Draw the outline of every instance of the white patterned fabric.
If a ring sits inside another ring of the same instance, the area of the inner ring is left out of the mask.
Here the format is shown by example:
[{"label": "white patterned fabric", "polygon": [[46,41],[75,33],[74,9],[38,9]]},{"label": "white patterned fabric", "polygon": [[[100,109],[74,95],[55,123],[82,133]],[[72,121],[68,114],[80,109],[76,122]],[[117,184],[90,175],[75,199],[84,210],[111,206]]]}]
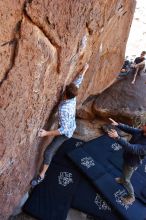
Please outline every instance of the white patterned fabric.
[{"label": "white patterned fabric", "polygon": [[[59,131],[61,135],[65,135],[66,137],[71,138],[76,128],[76,123],[75,119],[76,113],[76,97],[71,99],[61,101],[58,112],[59,118],[59,122],[60,128],[57,130]],[[83,75],[81,73],[75,80],[73,83],[79,88],[80,85],[83,79]]]},{"label": "white patterned fabric", "polygon": [[94,160],[90,157],[85,157],[81,159],[81,164],[86,167],[89,168],[95,166]]},{"label": "white patterned fabric", "polygon": [[58,177],[58,183],[63,186],[66,187],[68,184],[73,183],[72,174],[68,172],[60,172],[60,175]]},{"label": "white patterned fabric", "polygon": [[118,191],[114,193],[114,196],[116,200],[116,202],[122,206],[127,210],[129,208],[130,204],[126,204],[123,202],[123,198],[126,196],[127,196],[126,190],[121,190],[119,189]]},{"label": "white patterned fabric", "polygon": [[95,198],[94,202],[97,206],[99,210],[105,210],[103,211],[107,210],[105,211],[111,211],[111,209],[108,205],[104,199],[103,201],[103,199],[98,193]]}]

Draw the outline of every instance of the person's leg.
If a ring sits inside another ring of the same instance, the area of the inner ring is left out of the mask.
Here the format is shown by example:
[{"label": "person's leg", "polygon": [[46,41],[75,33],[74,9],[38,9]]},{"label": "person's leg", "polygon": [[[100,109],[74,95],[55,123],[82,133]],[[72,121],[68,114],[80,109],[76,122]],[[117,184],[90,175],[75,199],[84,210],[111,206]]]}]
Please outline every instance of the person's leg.
[{"label": "person's leg", "polygon": [[49,166],[48,164],[43,164],[40,172],[39,175],[43,180],[45,175],[45,174]]},{"label": "person's leg", "polygon": [[[119,184],[124,184],[124,179],[122,175],[121,177],[119,177],[115,178],[115,181]],[[124,165],[123,166],[124,168]],[[122,169],[123,171],[123,168]]]},{"label": "person's leg", "polygon": [[45,175],[46,172],[50,164],[52,159],[56,152],[63,143],[64,141],[68,139],[68,138],[63,135],[62,136],[58,136],[55,138],[54,139],[51,144],[47,147],[44,153],[44,158],[43,165],[40,172],[38,176],[32,180],[31,185],[34,186],[35,186],[40,183],[44,179]]},{"label": "person's leg", "polygon": [[43,179],[44,177],[46,172],[51,162],[53,157],[59,148],[63,143],[64,141],[65,143],[65,140],[69,139],[63,135],[61,136],[57,136],[52,142],[46,149],[44,153],[44,157],[43,166],[41,170],[40,175]]},{"label": "person's leg", "polygon": [[145,67],[145,65],[143,64],[139,66],[138,76],[139,75],[140,76],[144,73]]},{"label": "person's leg", "polygon": [[139,70],[139,67],[137,67],[134,74],[134,77],[131,83],[134,84]]},{"label": "person's leg", "polygon": [[133,174],[136,169],[136,167],[132,167],[127,165],[124,165],[123,170],[123,178],[124,182],[123,184],[126,189],[128,193],[128,196],[123,199],[124,203],[130,204],[134,202],[135,200],[134,190],[132,185],[131,182],[131,178]]}]

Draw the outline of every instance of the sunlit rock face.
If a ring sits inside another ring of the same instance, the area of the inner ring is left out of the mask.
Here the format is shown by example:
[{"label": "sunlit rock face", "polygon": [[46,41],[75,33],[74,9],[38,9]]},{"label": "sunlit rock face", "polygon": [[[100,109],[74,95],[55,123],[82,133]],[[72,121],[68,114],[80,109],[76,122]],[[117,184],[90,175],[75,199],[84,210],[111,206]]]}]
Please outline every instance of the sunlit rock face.
[{"label": "sunlit rock face", "polygon": [[59,100],[63,88],[74,79],[77,73],[87,61],[90,66],[86,74],[84,82],[81,87],[78,99],[78,108],[89,95],[99,93],[109,86],[114,80],[122,64],[123,60],[126,43],[134,11],[135,4],[135,0],[113,0],[109,1],[95,0],[88,1],[84,0],[78,1],[66,0],[49,0],[39,1],[35,0],[27,1],[22,0],[10,1],[0,1],[0,24],[1,30],[0,34],[1,52],[0,51],[1,67],[0,77],[1,85],[1,123],[0,172],[1,176],[0,181],[0,219],[7,219],[19,202],[24,193],[28,190],[30,181],[34,174],[38,163],[38,158],[43,150],[44,146],[37,137],[38,129],[47,124],[51,125],[48,119],[52,110]]}]

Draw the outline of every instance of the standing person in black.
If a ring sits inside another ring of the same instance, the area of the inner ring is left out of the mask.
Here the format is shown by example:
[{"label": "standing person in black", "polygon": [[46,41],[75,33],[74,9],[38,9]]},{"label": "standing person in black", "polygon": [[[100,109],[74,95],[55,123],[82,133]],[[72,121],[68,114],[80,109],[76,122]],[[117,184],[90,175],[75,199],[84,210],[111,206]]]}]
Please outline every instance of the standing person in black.
[{"label": "standing person in black", "polygon": [[108,133],[109,136],[114,139],[122,146],[124,150],[123,157],[124,162],[123,163],[123,173],[122,177],[120,177],[116,178],[116,182],[124,185],[124,186],[127,190],[128,194],[124,199],[123,197],[123,202],[126,204],[132,204],[135,200],[134,190],[130,180],[134,172],[141,163],[144,158],[146,155],[146,125],[142,126],[141,129],[130,127],[130,126],[119,123],[110,118],[110,120],[112,123],[112,125],[127,133],[131,134],[132,136],[131,140],[129,142],[119,136],[116,130],[114,129],[109,130]]},{"label": "standing person in black", "polygon": [[140,56],[141,57],[137,57],[135,60],[133,65],[135,73],[134,72],[134,77],[131,83],[134,84],[138,73],[139,73],[144,70],[145,66],[145,59],[146,51],[143,51]]}]

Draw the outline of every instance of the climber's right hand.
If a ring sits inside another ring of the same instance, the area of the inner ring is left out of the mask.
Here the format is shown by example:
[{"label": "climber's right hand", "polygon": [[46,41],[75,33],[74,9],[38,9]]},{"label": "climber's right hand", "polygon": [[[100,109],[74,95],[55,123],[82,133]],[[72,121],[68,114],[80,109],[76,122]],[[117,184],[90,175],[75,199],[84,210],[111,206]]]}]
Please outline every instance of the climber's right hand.
[{"label": "climber's right hand", "polygon": [[43,137],[48,136],[48,131],[44,130],[45,129],[40,129],[38,133],[38,137]]}]

